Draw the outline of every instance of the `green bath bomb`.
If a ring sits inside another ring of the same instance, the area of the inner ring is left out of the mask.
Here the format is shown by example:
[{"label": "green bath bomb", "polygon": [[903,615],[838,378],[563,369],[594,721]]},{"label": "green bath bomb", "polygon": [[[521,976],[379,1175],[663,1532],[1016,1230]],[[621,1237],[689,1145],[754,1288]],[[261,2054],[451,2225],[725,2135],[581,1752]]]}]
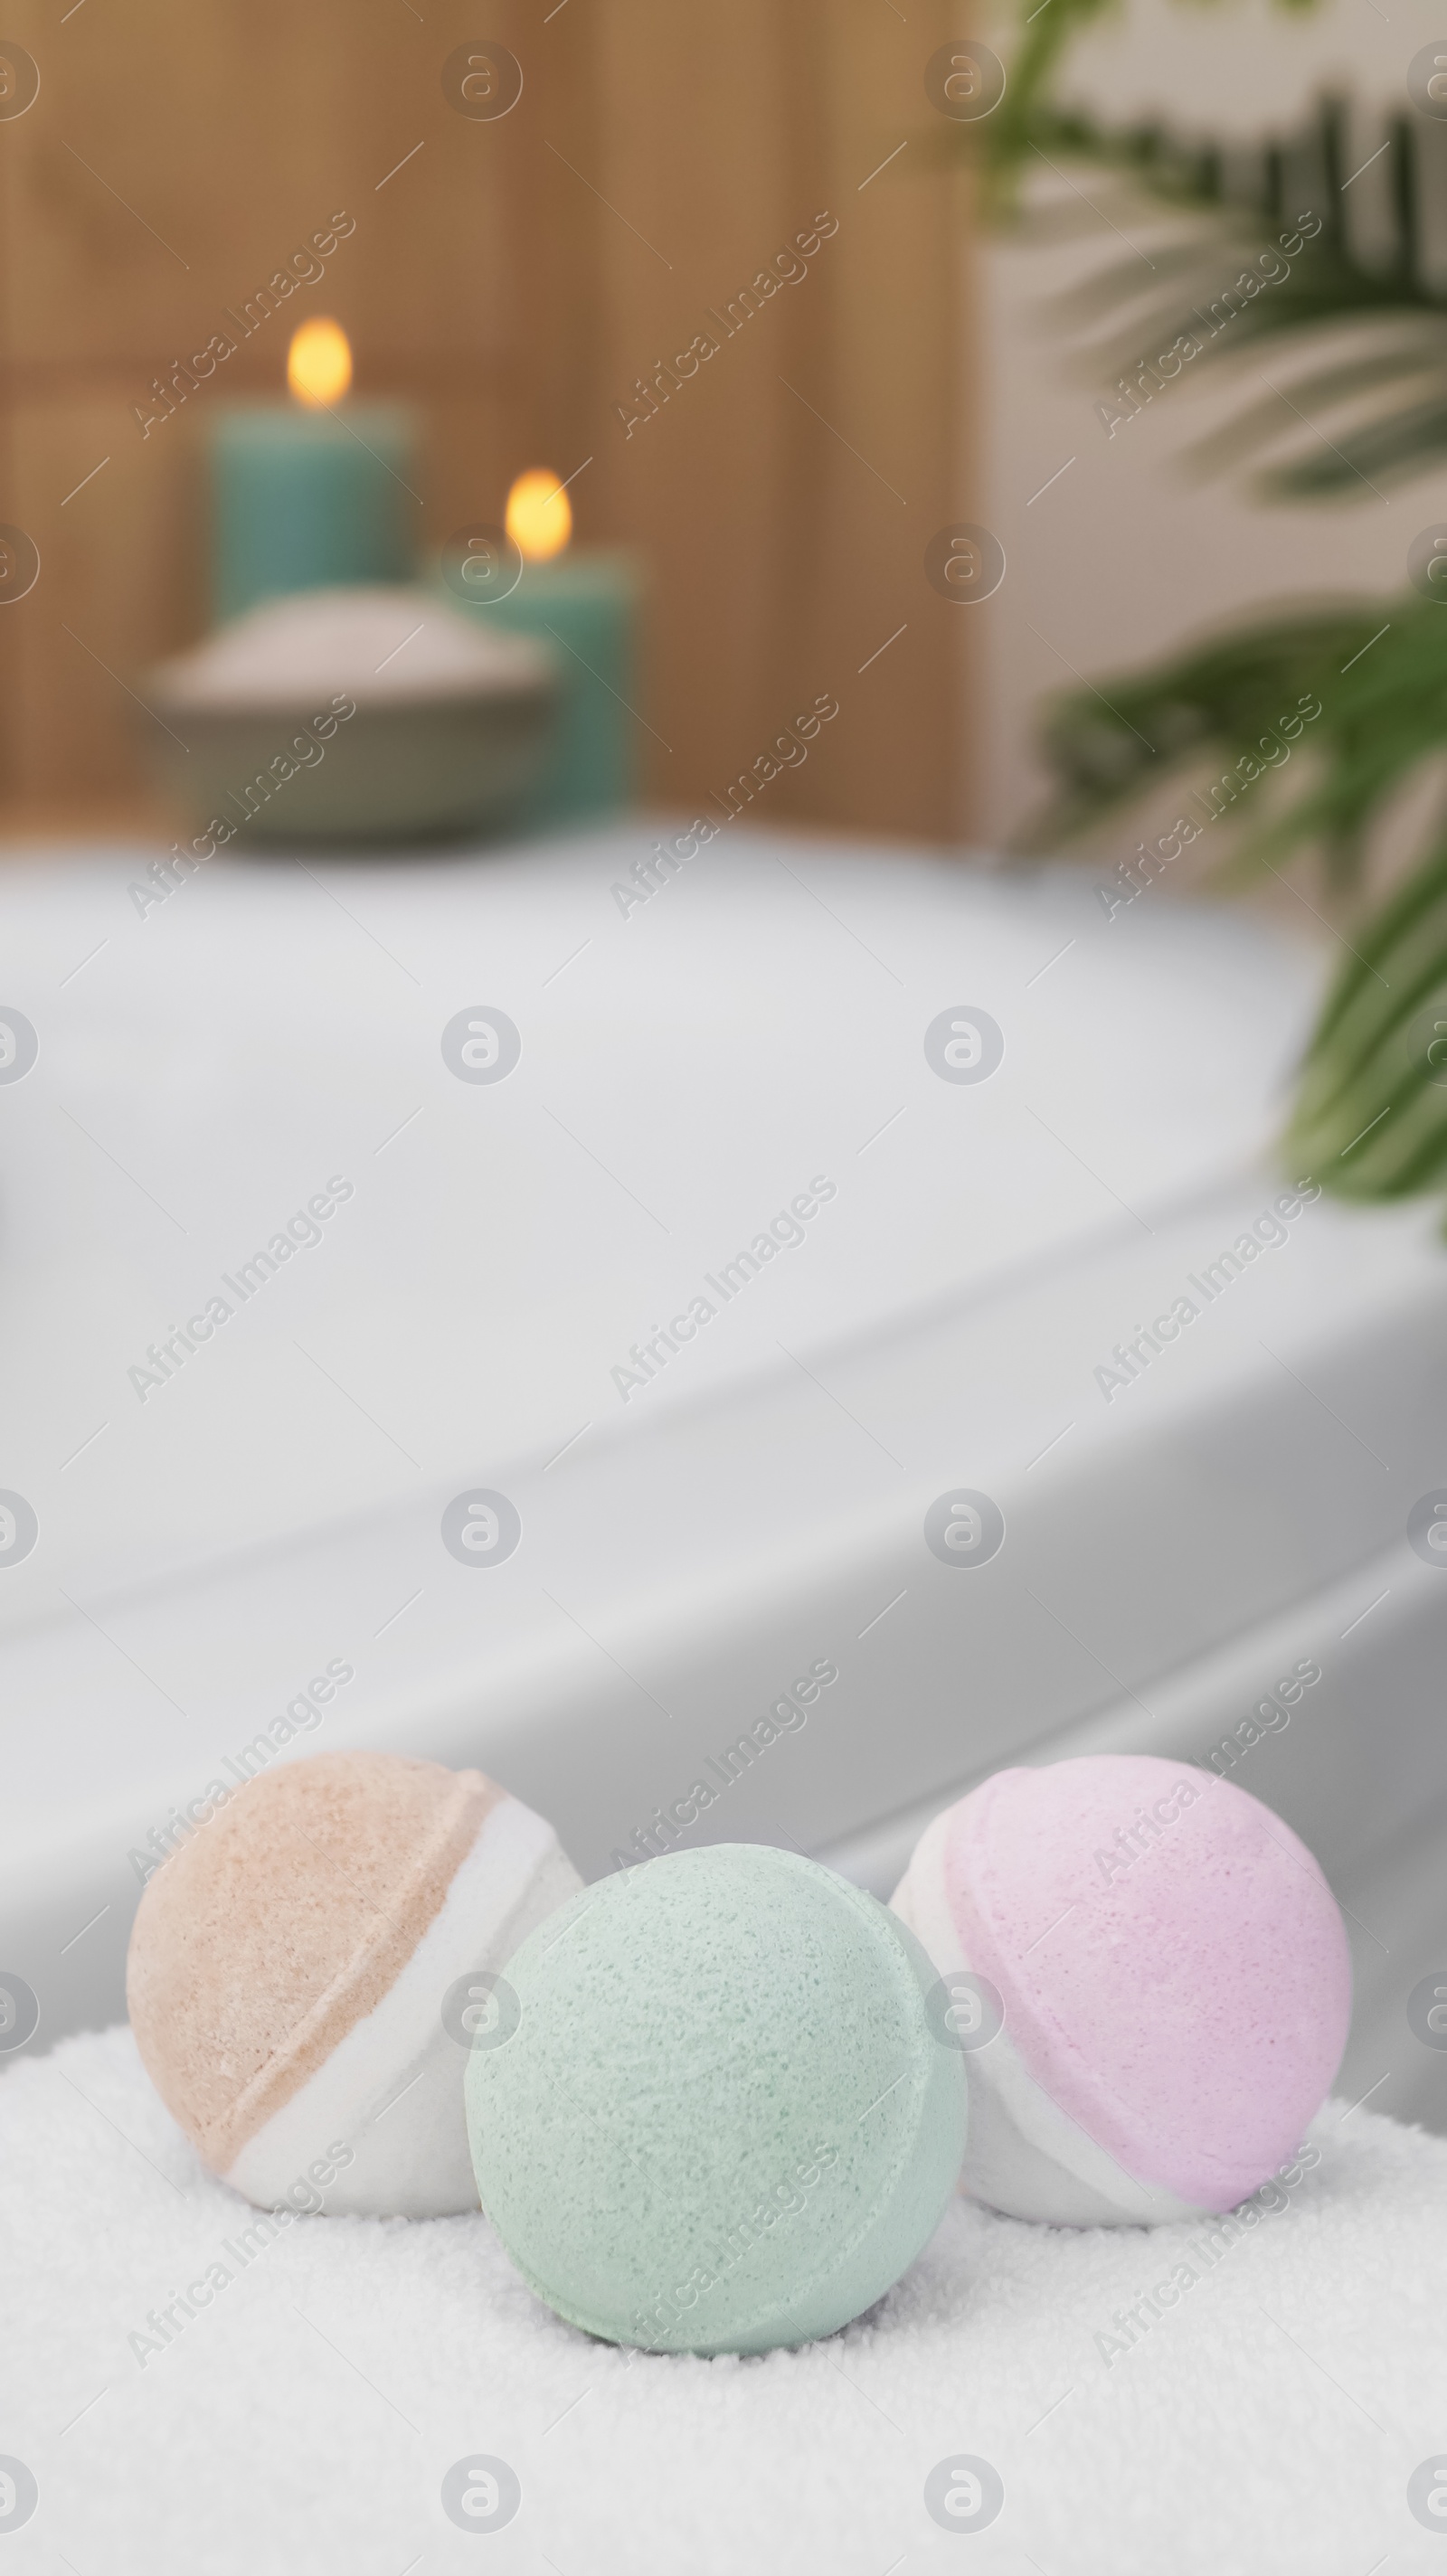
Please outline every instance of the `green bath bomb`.
[{"label": "green bath bomb", "polygon": [[500,2045],[471,2051],[465,2076],[468,2125],[481,2202],[523,2277],[561,2317],[611,2342],[664,2351],[757,2352],[833,2333],[882,2297],[920,2251],[950,2202],[967,2133],[964,2058],[926,2011],[939,1976],[915,1938],[876,1900],[817,1864],[767,1846],[725,1845],[665,1856],[584,1890],[527,1939],[506,1968],[520,2010]]}]

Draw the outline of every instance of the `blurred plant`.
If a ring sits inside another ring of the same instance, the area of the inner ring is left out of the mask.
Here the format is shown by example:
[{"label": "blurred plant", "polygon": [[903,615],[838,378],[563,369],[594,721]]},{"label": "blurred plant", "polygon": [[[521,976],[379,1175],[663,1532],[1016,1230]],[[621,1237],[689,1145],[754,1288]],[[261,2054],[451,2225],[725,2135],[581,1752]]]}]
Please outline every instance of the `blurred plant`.
[{"label": "blurred plant", "polygon": [[1440,830],[1410,878],[1364,930],[1322,1013],[1302,1067],[1289,1144],[1304,1168],[1341,1195],[1370,1200],[1396,1198],[1439,1187],[1447,1180],[1447,839]]},{"label": "blurred plant", "polygon": [[[1423,217],[1428,141],[1421,120],[1394,118],[1386,135],[1393,239],[1372,261],[1355,250],[1345,227],[1346,113],[1329,100],[1305,133],[1259,150],[1183,142],[1159,126],[1115,133],[1052,105],[1048,92],[1070,37],[1098,13],[1099,0],[1066,0],[1047,43],[1028,22],[1001,113],[981,139],[989,202],[999,211],[1013,204],[1021,170],[1034,158],[1105,163],[1194,222],[1151,245],[1148,287],[1139,260],[1113,261],[1068,300],[1068,317],[1111,326],[1091,355],[1115,381],[1112,406],[1161,390],[1148,356],[1181,347],[1216,363],[1271,344],[1311,343],[1306,366],[1192,451],[1197,467],[1218,471],[1287,433],[1294,451],[1257,479],[1264,496],[1302,501],[1354,498],[1447,461],[1447,294],[1431,284]],[[1300,788],[1242,800],[1223,817],[1233,874],[1313,851],[1333,896],[1359,886],[1372,831],[1393,798],[1447,752],[1447,551],[1438,591],[1429,554],[1420,592],[1283,613],[1220,635],[1168,665],[1060,698],[1047,713],[1042,735],[1056,794],[1024,839],[1033,848],[1087,831],[1177,769],[1198,771],[1208,759],[1243,771],[1284,711],[1311,696],[1320,702]],[[1404,885],[1353,929],[1348,962],[1324,1006],[1302,1067],[1291,1148],[1330,1189],[1357,1198],[1388,1198],[1447,1184],[1447,825],[1439,825]],[[1230,298],[1227,256],[1281,243],[1283,222],[1299,244],[1268,281]],[[1330,440],[1313,423],[1324,406],[1348,414]],[[1202,327],[1226,296],[1230,327]],[[1350,336],[1341,353],[1320,344],[1331,333]],[[1314,238],[1298,239],[1310,213],[1321,221]]]},{"label": "blurred plant", "polygon": [[[1346,111],[1341,100],[1327,99],[1310,127],[1287,143],[1237,149],[1184,143],[1155,126],[1115,136],[1081,116],[1033,110],[1025,148],[1051,160],[1072,154],[1108,163],[1181,213],[1208,213],[1211,226],[1152,246],[1150,287],[1142,295],[1140,259],[1112,263],[1061,306],[1061,319],[1079,322],[1138,308],[1104,361],[1117,378],[1143,353],[1192,335],[1212,360],[1238,358],[1264,342],[1289,343],[1332,331],[1353,330],[1356,344],[1258,402],[1195,450],[1196,462],[1216,469],[1299,427],[1296,454],[1261,477],[1264,498],[1354,497],[1447,460],[1447,294],[1424,280],[1429,258],[1423,216],[1431,185],[1421,121],[1392,119],[1382,144],[1390,185],[1391,235],[1368,261],[1352,246],[1346,228],[1344,191],[1364,170],[1348,170]],[[1283,224],[1297,244],[1280,279],[1255,288],[1232,316],[1230,331],[1203,331],[1201,309],[1230,294],[1234,283],[1222,252],[1276,246]],[[1329,441],[1313,433],[1307,406],[1357,405],[1356,415]],[[1309,218],[1316,231],[1303,242],[1295,228]]]},{"label": "blurred plant", "polygon": [[1261,740],[1304,696],[1315,695],[1322,711],[1301,751],[1310,766],[1293,796],[1279,791],[1264,814],[1248,799],[1228,823],[1237,834],[1229,868],[1238,876],[1310,848],[1323,854],[1329,885],[1348,888],[1359,878],[1363,837],[1383,806],[1421,767],[1447,751],[1447,622],[1438,603],[1409,592],[1405,599],[1305,612],[1228,634],[1143,675],[1107,680],[1103,692],[1072,693],[1055,702],[1044,723],[1043,745],[1056,782],[1056,797],[1029,829],[1026,846],[1037,850],[1088,830],[1180,769],[1198,770],[1206,757],[1230,767],[1258,753]]}]

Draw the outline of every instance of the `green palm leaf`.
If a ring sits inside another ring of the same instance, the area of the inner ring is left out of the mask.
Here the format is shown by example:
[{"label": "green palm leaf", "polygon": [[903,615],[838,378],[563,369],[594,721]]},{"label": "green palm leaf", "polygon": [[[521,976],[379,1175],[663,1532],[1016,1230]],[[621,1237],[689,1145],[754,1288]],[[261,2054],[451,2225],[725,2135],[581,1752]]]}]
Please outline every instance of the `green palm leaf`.
[{"label": "green palm leaf", "polygon": [[[1447,295],[1425,280],[1421,127],[1399,118],[1390,133],[1395,251],[1382,265],[1358,256],[1343,224],[1345,111],[1327,102],[1312,134],[1262,156],[1250,207],[1231,203],[1228,156],[1218,148],[1188,148],[1161,130],[1115,133],[1051,107],[1047,93],[1065,42],[1099,0],[1063,0],[1051,37],[1039,39],[1033,11],[1008,114],[979,138],[997,207],[1032,156],[1085,158],[1124,171],[1176,212],[1211,212],[1207,228],[1152,244],[1152,281],[1143,290],[1139,262],[1111,261],[1067,301],[1070,326],[1096,331],[1083,362],[1122,417],[1157,388],[1153,359],[1190,348],[1182,364],[1250,363],[1281,347],[1285,377],[1191,451],[1194,469],[1213,472],[1286,445],[1258,480],[1264,494],[1307,500],[1364,493],[1447,460]],[[1055,792],[1023,840],[1037,849],[1095,828],[1170,777],[1233,873],[1316,848],[1339,885],[1350,882],[1386,804],[1447,752],[1447,601],[1412,592],[1380,602],[1325,603],[1214,638],[1156,670],[1122,676],[1053,702],[1042,729]],[[1374,1201],[1447,1186],[1447,831],[1441,832],[1394,897],[1355,931],[1303,1062],[1288,1143],[1295,1163],[1341,1195]],[[1322,214],[1318,234],[1270,263],[1279,273],[1251,295],[1231,280],[1288,226],[1295,242],[1309,207]],[[1334,330],[1354,335],[1346,353],[1309,354]]]},{"label": "green palm leaf", "polygon": [[[1110,261],[1058,303],[1056,320],[1113,325],[1083,359],[1106,398],[1159,355],[1190,343],[1193,374],[1202,360],[1245,363],[1280,344],[1288,353],[1327,330],[1351,327],[1387,340],[1288,384],[1201,445],[1194,461],[1208,470],[1296,432],[1297,452],[1261,478],[1264,495],[1307,499],[1362,491],[1425,469],[1447,456],[1447,296],[1424,278],[1421,122],[1398,118],[1388,137],[1394,186],[1395,249],[1385,262],[1354,250],[1343,225],[1345,111],[1339,101],[1325,101],[1313,130],[1291,153],[1281,148],[1263,153],[1254,203],[1225,202],[1225,157],[1218,151],[1191,150],[1162,131],[1115,133],[1079,114],[1061,115],[1036,94],[1017,103],[1014,126],[993,138],[997,162],[1082,157],[1127,172],[1156,198],[1178,210],[1210,210],[1208,230],[1151,245],[1152,281],[1143,289],[1139,259]],[[1357,393],[1368,407],[1323,446],[1288,415],[1317,403],[1342,404]],[[1382,410],[1379,398],[1393,378],[1435,377],[1429,391],[1400,410]],[[1267,283],[1258,264],[1269,255],[1278,273]],[[1296,185],[1293,174],[1309,166],[1316,175]],[[1301,225],[1319,226],[1313,238],[1301,239]],[[1287,257],[1283,239],[1302,244]]]},{"label": "green palm leaf", "polygon": [[[1022,835],[1021,847],[1039,851],[1094,828],[1167,777],[1236,774],[1237,794],[1216,830],[1237,873],[1309,845],[1353,845],[1386,799],[1447,748],[1447,614],[1442,606],[1413,592],[1383,601],[1324,608],[1215,639],[1146,674],[1104,678],[1097,690],[1064,695],[1047,711],[1042,743],[1057,785],[1050,803]],[[1259,778],[1242,775],[1242,763],[1259,768]]]},{"label": "green palm leaf", "polygon": [[1368,1200],[1402,1197],[1447,1181],[1447,842],[1441,842],[1350,958],[1324,1011],[1305,1061],[1290,1137],[1291,1152],[1313,1173],[1339,1194]]}]

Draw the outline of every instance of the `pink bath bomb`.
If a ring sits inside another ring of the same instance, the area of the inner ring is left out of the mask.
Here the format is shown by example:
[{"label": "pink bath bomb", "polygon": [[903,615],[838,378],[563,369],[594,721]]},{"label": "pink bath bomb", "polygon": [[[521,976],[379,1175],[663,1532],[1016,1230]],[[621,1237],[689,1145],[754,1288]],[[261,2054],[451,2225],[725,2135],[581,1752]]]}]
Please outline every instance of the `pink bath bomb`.
[{"label": "pink bath bomb", "polygon": [[1256,1798],[1216,1775],[1155,1757],[1095,1756],[1000,1772],[937,1817],[921,1838],[892,1902],[950,1984],[949,2026],[967,2052],[970,2136],[961,2188],[1012,2216],[1076,2225],[1153,2223],[1234,2208],[1292,2155],[1327,2093],[1343,2053],[1350,2014],[1350,1963],[1342,1916],[1316,1860],[1287,1825]]}]

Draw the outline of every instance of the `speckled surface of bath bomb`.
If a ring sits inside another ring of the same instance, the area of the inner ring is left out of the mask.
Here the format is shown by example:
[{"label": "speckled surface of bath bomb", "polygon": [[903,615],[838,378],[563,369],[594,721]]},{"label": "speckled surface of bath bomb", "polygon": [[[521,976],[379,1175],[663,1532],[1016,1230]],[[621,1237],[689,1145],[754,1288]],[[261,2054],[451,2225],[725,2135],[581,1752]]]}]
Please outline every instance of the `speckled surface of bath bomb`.
[{"label": "speckled surface of bath bomb", "polygon": [[971,2083],[971,2134],[961,2184],[975,2196],[1012,2215],[1078,2225],[1163,2221],[1234,2208],[1292,2155],[1328,2091],[1345,2046],[1351,2003],[1349,1956],[1342,1917],[1317,1861],[1280,1817],[1227,1778],[1156,1757],[1097,1756],[999,1772],[935,1819],[921,1839],[892,1902],[946,1977],[982,1981],[983,2005],[960,1986]]},{"label": "speckled surface of bath bomb", "polygon": [[342,1751],[279,1764],[219,1801],[146,1883],[133,1929],[126,1972],[129,2013],[141,2054],[158,2092],[207,2165],[256,2204],[428,2217],[477,2206],[462,2097],[463,2062],[495,2000],[485,1977],[581,1883],[547,1822],[480,1774],[389,1754]]},{"label": "speckled surface of bath bomb", "polygon": [[937,1981],[920,1947],[874,1899],[816,1864],[770,1847],[723,1845],[662,1857],[586,1890],[521,1947],[507,1971],[521,2014],[506,2044],[470,2056],[465,2087],[481,2203],[530,2286],[567,2320],[611,2341],[663,2350],[756,2352],[833,2333],[891,2288],[934,2230],[953,2189],[967,2128],[964,2060],[932,2027],[926,2001]]}]

